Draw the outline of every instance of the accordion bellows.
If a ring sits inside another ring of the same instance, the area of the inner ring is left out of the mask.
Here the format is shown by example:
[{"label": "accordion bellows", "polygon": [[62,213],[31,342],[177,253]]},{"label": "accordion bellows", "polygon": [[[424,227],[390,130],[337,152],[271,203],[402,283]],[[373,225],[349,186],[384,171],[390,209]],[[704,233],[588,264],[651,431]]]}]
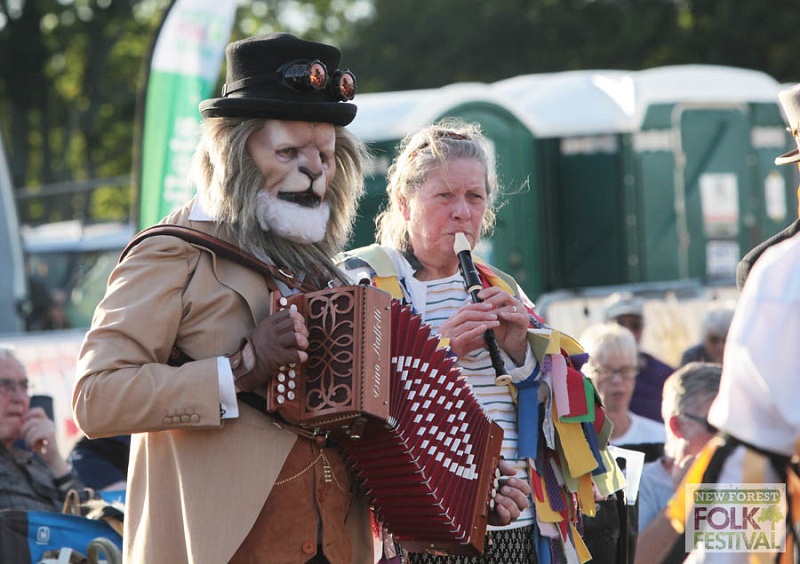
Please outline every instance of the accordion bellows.
[{"label": "accordion bellows", "polygon": [[275,307],[296,307],[306,318],[309,334],[309,361],[303,366],[289,367],[273,380],[268,396],[268,407],[296,426],[328,433],[345,454],[382,523],[408,551],[479,556],[482,552],[504,432],[486,413],[461,375],[455,359],[417,314],[378,289],[368,286],[349,286],[275,299]]}]

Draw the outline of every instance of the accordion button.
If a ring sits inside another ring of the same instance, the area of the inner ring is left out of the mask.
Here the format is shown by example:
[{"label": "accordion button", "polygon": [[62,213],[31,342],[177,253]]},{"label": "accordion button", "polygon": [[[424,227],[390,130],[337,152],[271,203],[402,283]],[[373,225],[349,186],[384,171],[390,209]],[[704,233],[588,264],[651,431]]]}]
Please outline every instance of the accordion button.
[{"label": "accordion button", "polygon": [[283,404],[285,403],[285,398],[283,395],[279,395],[276,399],[277,403],[282,405]]},{"label": "accordion button", "polygon": [[289,370],[288,374],[290,379],[291,377],[292,379],[296,377],[296,373],[295,370]]},{"label": "accordion button", "polygon": [[286,375],[283,373],[278,373],[277,378],[279,382],[285,382],[286,380]]},{"label": "accordion button", "polygon": [[281,306],[285,306],[288,304],[288,300],[284,297],[281,297],[279,301],[279,302]]},{"label": "accordion button", "polygon": [[282,394],[286,392],[286,388],[283,384],[279,384],[277,387],[277,391]]},{"label": "accordion button", "polygon": [[293,401],[294,400],[296,396],[294,392],[293,391],[289,391],[287,394],[287,398],[291,401]]},{"label": "accordion button", "polygon": [[290,380],[287,384],[287,385],[290,390],[294,390],[296,387],[296,383],[294,380]]}]

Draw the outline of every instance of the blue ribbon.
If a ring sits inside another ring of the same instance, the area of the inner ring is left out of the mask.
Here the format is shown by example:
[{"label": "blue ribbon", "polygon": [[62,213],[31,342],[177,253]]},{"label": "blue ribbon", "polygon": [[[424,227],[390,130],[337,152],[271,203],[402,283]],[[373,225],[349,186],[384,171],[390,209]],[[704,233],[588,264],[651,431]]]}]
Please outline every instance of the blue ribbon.
[{"label": "blue ribbon", "polygon": [[592,471],[592,475],[599,475],[605,473],[607,469],[604,464],[600,451],[599,441],[592,423],[588,422],[582,423],[585,436],[589,445],[591,451],[595,459],[598,463],[598,467]]},{"label": "blue ribbon", "polygon": [[539,413],[538,390],[541,381],[536,379],[539,373],[538,363],[530,376],[524,380],[515,384],[518,391],[518,453],[521,458],[537,458],[539,431]]},{"label": "blue ribbon", "polygon": [[552,564],[551,539],[540,534],[538,526],[534,526],[534,540],[539,564]]}]

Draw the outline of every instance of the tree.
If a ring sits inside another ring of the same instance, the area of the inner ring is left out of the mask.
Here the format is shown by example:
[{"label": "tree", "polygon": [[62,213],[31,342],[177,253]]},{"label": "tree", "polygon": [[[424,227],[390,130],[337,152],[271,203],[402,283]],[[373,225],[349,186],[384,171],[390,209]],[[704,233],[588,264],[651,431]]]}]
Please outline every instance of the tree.
[{"label": "tree", "polygon": [[[360,92],[430,88],[463,81],[490,82],[522,74],[598,68],[639,69],[672,64],[703,63],[737,66],[762,70],[782,82],[799,81],[795,54],[800,52],[800,12],[797,0],[793,0],[779,14],[771,3],[736,0],[502,0],[474,3],[450,0],[241,0],[233,39],[275,30],[286,30],[313,40],[330,41],[342,47],[344,63],[357,74]],[[144,86],[145,67],[154,35],[169,0],[0,0],[0,127],[9,155],[14,184],[19,188],[131,174],[138,94]],[[130,210],[131,186],[125,190],[97,189],[92,195],[68,193],[51,200],[27,200],[22,211],[26,222],[79,217],[126,217]]]},{"label": "tree", "polygon": [[633,70],[662,63],[666,58],[658,48],[676,34],[676,6],[672,0],[541,0],[534,2],[523,0],[497,0],[467,5],[458,0],[409,0],[402,2],[375,0],[374,17],[354,24],[353,31],[343,44],[344,58],[356,71],[363,91],[399,90],[436,87],[459,81],[477,81],[488,82],[523,74],[594,68],[625,68]]},{"label": "tree", "polygon": [[[15,2],[0,0],[0,87],[0,129],[8,150],[14,186],[30,188],[55,183],[131,175],[138,97],[142,91],[152,42],[170,0],[19,0]],[[279,29],[293,31],[310,39],[335,40],[353,15],[351,8],[365,0],[309,0],[300,2],[283,0],[256,0],[241,3],[233,39]],[[124,218],[130,215],[131,187],[129,182],[122,190],[113,186],[88,191],[68,192],[57,197],[25,200],[20,213],[26,223],[76,218]]]},{"label": "tree", "polygon": [[793,0],[778,13],[774,4],[747,0],[507,0],[466,4],[458,0],[405,0],[375,0],[371,17],[355,23],[351,33],[343,39],[344,60],[356,71],[362,92],[438,87],[457,81],[494,81],[522,74],[587,69],[612,69],[637,70],[658,66],[690,63],[728,65],[760,70],[783,82],[800,80],[795,59],[800,50],[800,36],[796,33],[800,19],[800,4]]},{"label": "tree", "polygon": [[[69,3],[44,0],[19,1],[17,10],[11,10],[7,1],[0,5],[5,22],[0,31],[0,50],[12,56],[2,58],[0,69],[0,108],[2,115],[11,116],[10,123],[0,123],[9,152],[13,182],[18,187],[33,186],[129,173],[132,134],[137,90],[140,86],[142,61],[148,47],[147,38],[151,36],[166,1],[94,2],[76,0]],[[39,221],[91,216],[91,202],[87,193],[67,193],[57,198],[30,201],[21,211],[27,220]],[[111,208],[104,212],[117,217],[127,214],[130,186],[115,197],[100,198]]]}]

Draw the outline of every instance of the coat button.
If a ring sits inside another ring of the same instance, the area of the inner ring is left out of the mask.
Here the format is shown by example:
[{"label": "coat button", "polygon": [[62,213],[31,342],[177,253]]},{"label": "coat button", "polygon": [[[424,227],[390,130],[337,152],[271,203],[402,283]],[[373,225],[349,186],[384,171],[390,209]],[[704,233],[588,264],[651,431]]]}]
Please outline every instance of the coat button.
[{"label": "coat button", "polygon": [[305,554],[310,555],[314,554],[316,551],[316,544],[311,541],[305,541],[302,545],[302,550]]}]

